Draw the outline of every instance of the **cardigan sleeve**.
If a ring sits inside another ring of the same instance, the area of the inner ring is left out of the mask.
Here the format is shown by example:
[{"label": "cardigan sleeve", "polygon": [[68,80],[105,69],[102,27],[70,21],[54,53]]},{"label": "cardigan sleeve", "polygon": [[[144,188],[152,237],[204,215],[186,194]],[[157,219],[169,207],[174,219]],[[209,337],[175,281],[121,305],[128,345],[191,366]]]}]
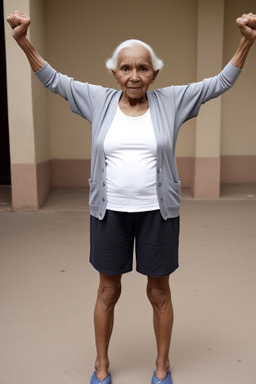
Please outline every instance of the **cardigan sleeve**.
[{"label": "cardigan sleeve", "polygon": [[185,86],[174,86],[175,107],[176,113],[176,117],[177,125],[179,126],[186,121],[192,118],[197,116],[200,109],[201,105],[210,100],[219,96],[231,88],[234,84],[241,72],[241,70],[234,66],[229,62],[221,72],[216,76],[205,79],[199,82],[192,83]]},{"label": "cardigan sleeve", "polygon": [[61,74],[51,67],[49,63],[46,63],[44,67],[35,74],[45,87],[50,90],[50,91],[59,95],[69,102],[72,112],[76,113],[85,118],[91,123],[93,118],[93,113],[98,100],[102,99],[106,92],[105,88],[87,83],[83,83],[75,80],[71,77]]}]

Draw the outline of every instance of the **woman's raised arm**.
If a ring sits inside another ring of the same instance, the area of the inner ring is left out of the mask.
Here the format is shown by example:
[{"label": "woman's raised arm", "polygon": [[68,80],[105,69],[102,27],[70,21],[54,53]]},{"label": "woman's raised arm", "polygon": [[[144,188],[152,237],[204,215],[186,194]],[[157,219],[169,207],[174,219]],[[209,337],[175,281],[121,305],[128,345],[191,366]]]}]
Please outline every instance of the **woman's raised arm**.
[{"label": "woman's raised arm", "polygon": [[7,20],[10,25],[12,29],[12,35],[21,48],[23,50],[27,57],[31,67],[34,72],[38,72],[45,64],[46,62],[40,55],[34,46],[28,38],[27,33],[30,23],[30,18],[24,14],[18,11],[15,11],[7,17]]},{"label": "woman's raised arm", "polygon": [[252,13],[248,13],[250,14],[245,14],[241,17],[236,20],[236,23],[243,37],[242,38],[235,54],[231,60],[231,63],[238,68],[243,68],[244,65],[248,54],[250,49],[252,46],[256,37],[256,15]]}]

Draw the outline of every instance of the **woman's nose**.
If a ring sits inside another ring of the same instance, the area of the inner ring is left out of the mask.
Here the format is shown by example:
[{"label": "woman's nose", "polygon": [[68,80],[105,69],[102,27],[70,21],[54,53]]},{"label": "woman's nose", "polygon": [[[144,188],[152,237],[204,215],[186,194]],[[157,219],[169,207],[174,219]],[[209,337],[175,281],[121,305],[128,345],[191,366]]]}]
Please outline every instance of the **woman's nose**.
[{"label": "woman's nose", "polygon": [[138,74],[136,69],[133,69],[131,75],[131,80],[134,81],[138,81]]}]

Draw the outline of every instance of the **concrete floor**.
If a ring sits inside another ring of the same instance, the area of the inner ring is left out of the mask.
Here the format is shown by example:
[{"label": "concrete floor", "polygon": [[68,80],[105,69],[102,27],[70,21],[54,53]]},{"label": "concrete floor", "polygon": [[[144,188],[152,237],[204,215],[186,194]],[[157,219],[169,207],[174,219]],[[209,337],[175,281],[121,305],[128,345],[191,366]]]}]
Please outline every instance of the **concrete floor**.
[{"label": "concrete floor", "polygon": [[[93,310],[98,281],[97,274],[88,263],[89,241],[89,212],[87,204],[87,191],[83,189],[53,190],[42,210],[35,212],[0,212],[0,219],[0,384],[88,384],[93,371],[94,357]],[[255,186],[234,190],[227,190],[219,200],[193,200],[185,191],[181,211],[180,268],[170,277],[175,311],[175,322],[170,356],[174,384],[256,384],[256,307],[255,302],[256,280],[256,190]],[[116,309],[115,326],[110,351],[113,384],[150,384],[154,367],[155,351],[152,323],[152,312],[145,294],[146,278],[134,272],[123,277],[123,292]]]}]

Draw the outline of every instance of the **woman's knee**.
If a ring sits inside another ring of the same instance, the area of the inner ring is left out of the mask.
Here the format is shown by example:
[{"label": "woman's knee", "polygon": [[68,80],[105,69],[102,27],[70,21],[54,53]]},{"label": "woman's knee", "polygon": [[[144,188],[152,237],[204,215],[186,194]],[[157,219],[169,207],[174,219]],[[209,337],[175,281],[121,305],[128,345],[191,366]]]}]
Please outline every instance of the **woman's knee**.
[{"label": "woman's knee", "polygon": [[153,280],[149,279],[148,281],[147,290],[147,295],[149,300],[153,307],[157,309],[160,313],[161,312],[165,310],[167,306],[171,304],[171,294],[170,289],[169,282],[163,280],[162,282],[158,280]]},{"label": "woman's knee", "polygon": [[121,294],[121,276],[113,276],[115,277],[101,275],[100,282],[98,293],[98,297],[106,309],[113,307],[117,302]]}]

